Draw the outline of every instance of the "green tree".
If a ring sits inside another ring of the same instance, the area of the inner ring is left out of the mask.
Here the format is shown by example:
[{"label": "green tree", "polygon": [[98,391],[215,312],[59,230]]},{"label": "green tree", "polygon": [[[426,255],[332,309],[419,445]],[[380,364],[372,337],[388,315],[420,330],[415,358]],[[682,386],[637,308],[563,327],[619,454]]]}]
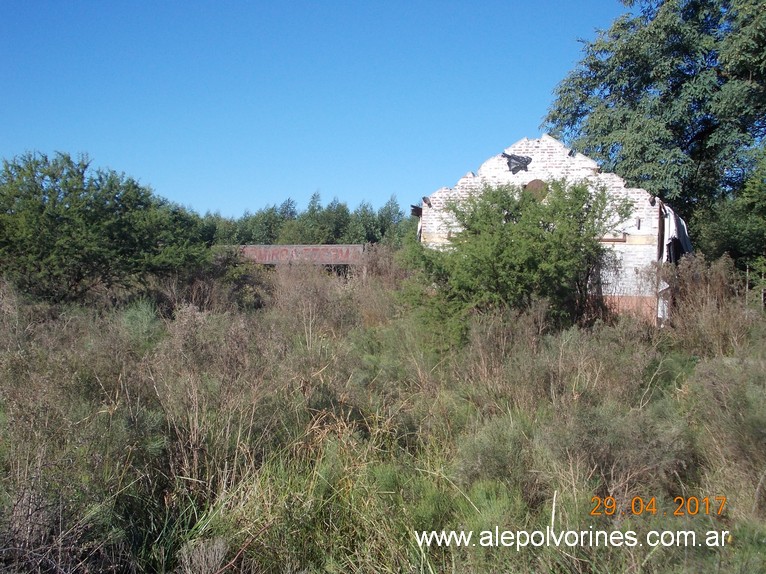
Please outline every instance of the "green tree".
[{"label": "green tree", "polygon": [[287,220],[281,229],[277,242],[281,244],[335,244],[340,243],[347,233],[352,217],[347,205],[336,198],[324,208],[321,203],[321,198],[318,193],[314,193],[310,200],[307,210],[298,214],[295,219]]},{"label": "green tree", "polygon": [[[210,254],[209,244],[204,238],[202,221],[199,215],[179,205],[152,195],[148,189],[151,199],[149,207],[142,210],[133,212],[121,235],[104,238],[114,255],[112,263],[121,284],[129,285],[137,281],[142,282],[150,275],[160,276],[167,275],[192,275],[208,262]],[[126,237],[135,237],[130,248],[126,250],[118,247]],[[130,218],[135,226],[130,226]]]},{"label": "green tree", "polygon": [[625,5],[641,8],[637,15],[627,14],[617,19],[607,31],[601,31],[595,41],[584,43],[584,57],[556,89],[556,97],[544,121],[547,129],[577,149],[599,161],[608,169],[672,202],[685,216],[741,189],[753,168],[753,150],[761,145],[766,131],[766,13],[760,0],[626,0]]},{"label": "green tree", "polygon": [[58,154],[51,160],[46,155],[28,154],[4,162],[0,177],[0,267],[7,278],[25,292],[56,301],[79,299],[95,285],[129,285],[152,274],[176,273],[199,265],[207,255],[201,219],[180,207],[154,197],[149,189],[141,186],[134,180],[111,171],[91,170],[87,158],[75,160],[66,154]]},{"label": "green tree", "polygon": [[559,182],[551,184],[545,200],[541,202],[532,194],[509,187],[487,188],[481,193],[458,205],[452,205],[451,210],[462,230],[453,237],[450,248],[443,251],[422,251],[422,266],[427,272],[428,280],[439,285],[440,303],[448,306],[455,315],[461,316],[467,312],[497,309],[525,309],[536,299],[547,298],[553,319],[564,324],[579,320],[591,304],[592,287],[598,283],[598,270],[604,261],[605,251],[598,239],[628,215],[630,206],[624,203],[613,204],[604,190],[591,191],[586,185],[567,185]]},{"label": "green tree", "polygon": [[327,242],[329,231],[322,226],[321,215],[323,208],[321,202],[321,195],[316,191],[311,197],[306,211],[300,213],[296,213],[295,217],[285,222],[281,229],[280,233],[277,240],[278,244],[322,244]]},{"label": "green tree", "polygon": [[368,202],[362,202],[352,213],[346,234],[342,239],[343,243],[355,244],[376,243],[381,239],[381,233],[376,212]]},{"label": "green tree", "polygon": [[270,245],[275,243],[278,239],[283,224],[285,220],[276,206],[270,206],[256,212],[255,214],[246,213],[237,223],[236,244],[263,244]]},{"label": "green tree", "polygon": [[705,252],[710,256],[715,257],[728,253],[742,270],[747,267],[766,272],[766,151],[762,151],[755,170],[745,183],[742,190],[737,196],[726,198],[712,209],[705,210],[697,220],[698,240],[704,247]]},{"label": "green tree", "polygon": [[223,217],[219,212],[213,213],[207,212],[202,219],[202,224],[203,228],[202,233],[205,240],[208,244],[225,245],[233,245],[237,244],[238,226],[237,221],[232,218]]},{"label": "green tree", "polygon": [[395,196],[391,196],[387,202],[379,209],[377,215],[378,227],[380,231],[380,241],[389,245],[397,246],[401,244],[401,233],[406,226],[403,225],[404,221],[404,214],[396,200]]},{"label": "green tree", "polygon": [[335,198],[320,212],[318,220],[319,224],[317,227],[322,230],[326,238],[325,243],[337,244],[341,242],[346,233],[351,220],[351,214],[347,205]]},{"label": "green tree", "polygon": [[344,242],[349,243],[384,243],[397,246],[401,244],[400,227],[404,220],[404,215],[394,195],[376,212],[368,202],[361,203],[354,211],[351,216]]},{"label": "green tree", "polygon": [[296,202],[290,198],[288,198],[279,205],[278,211],[279,215],[284,221],[296,219],[297,215],[297,209]]}]

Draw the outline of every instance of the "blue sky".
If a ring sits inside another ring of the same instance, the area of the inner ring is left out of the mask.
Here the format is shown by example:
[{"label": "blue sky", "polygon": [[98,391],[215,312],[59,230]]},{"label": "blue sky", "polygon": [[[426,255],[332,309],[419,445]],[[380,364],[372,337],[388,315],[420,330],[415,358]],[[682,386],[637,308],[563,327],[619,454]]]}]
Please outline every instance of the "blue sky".
[{"label": "blue sky", "polygon": [[616,0],[460,1],[318,1],[314,2],[76,1],[0,0],[0,50],[4,73],[0,86],[0,157],[7,159],[25,152],[88,154],[94,166],[126,173],[164,197],[202,213],[211,211],[234,217],[292,197],[303,210],[313,192],[320,192],[324,204],[336,197],[353,208],[365,200],[377,208],[394,194],[403,207],[442,186],[452,186],[459,178],[522,137],[537,137],[555,86],[582,56],[578,38],[591,39],[627,9]]}]

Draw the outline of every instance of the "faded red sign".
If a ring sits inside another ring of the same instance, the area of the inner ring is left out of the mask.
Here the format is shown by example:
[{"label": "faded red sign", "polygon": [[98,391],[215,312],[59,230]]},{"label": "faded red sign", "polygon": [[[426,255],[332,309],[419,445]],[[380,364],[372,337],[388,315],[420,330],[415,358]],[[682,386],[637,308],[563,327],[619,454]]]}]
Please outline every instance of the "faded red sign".
[{"label": "faded red sign", "polygon": [[301,261],[327,265],[354,264],[362,264],[363,245],[246,245],[241,247],[243,258],[262,264],[276,264]]}]

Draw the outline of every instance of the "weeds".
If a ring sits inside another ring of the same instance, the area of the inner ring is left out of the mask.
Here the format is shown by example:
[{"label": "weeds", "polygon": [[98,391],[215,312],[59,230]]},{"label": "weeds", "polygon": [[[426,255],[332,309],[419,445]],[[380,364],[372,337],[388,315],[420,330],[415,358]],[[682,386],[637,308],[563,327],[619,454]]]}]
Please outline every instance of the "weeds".
[{"label": "weeds", "polygon": [[[437,313],[425,317],[402,292],[404,275],[388,252],[373,253],[367,274],[338,275],[299,265],[270,271],[246,269],[204,280],[194,289],[169,281],[123,304],[89,308],[28,303],[5,284],[0,285],[0,566],[11,572],[358,572],[748,572],[766,568],[760,547],[766,528],[766,333],[763,314],[746,306],[727,262],[685,261],[676,277],[673,322],[658,330],[630,317],[560,331],[548,325],[543,303],[525,313],[468,315],[463,325],[465,344],[445,346]],[[720,527],[732,531],[734,543],[716,551],[676,548],[538,548],[519,553],[496,548],[418,547],[414,529],[543,529],[555,519],[556,525],[566,528],[646,529]],[[591,516],[593,496],[614,496],[622,513],[634,497],[653,498],[666,510],[678,496],[727,496],[724,515],[672,521],[667,517]]]}]

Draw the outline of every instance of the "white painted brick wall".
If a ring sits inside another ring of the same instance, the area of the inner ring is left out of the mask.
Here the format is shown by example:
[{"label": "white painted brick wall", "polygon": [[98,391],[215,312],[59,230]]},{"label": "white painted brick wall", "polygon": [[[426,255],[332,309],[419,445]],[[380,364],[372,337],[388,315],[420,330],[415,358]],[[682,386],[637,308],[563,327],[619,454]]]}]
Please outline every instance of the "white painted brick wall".
[{"label": "white painted brick wall", "polygon": [[447,203],[460,201],[488,186],[512,185],[520,187],[536,179],[547,181],[563,179],[570,183],[586,181],[591,187],[602,186],[615,198],[629,198],[634,206],[631,217],[615,231],[618,236],[625,234],[626,242],[609,243],[619,264],[616,270],[604,273],[605,294],[619,296],[651,296],[654,291],[647,278],[648,270],[656,259],[659,228],[659,201],[651,205],[651,195],[643,189],[626,187],[624,180],[615,174],[599,172],[597,162],[579,153],[569,156],[569,149],[551,136],[545,135],[538,139],[522,139],[506,149],[504,153],[532,157],[527,171],[522,170],[515,174],[511,172],[501,153],[485,161],[475,173],[469,172],[451,188],[443,187],[428,196],[432,206],[422,203],[422,242],[433,247],[444,245],[459,228],[450,213],[446,211]]}]

